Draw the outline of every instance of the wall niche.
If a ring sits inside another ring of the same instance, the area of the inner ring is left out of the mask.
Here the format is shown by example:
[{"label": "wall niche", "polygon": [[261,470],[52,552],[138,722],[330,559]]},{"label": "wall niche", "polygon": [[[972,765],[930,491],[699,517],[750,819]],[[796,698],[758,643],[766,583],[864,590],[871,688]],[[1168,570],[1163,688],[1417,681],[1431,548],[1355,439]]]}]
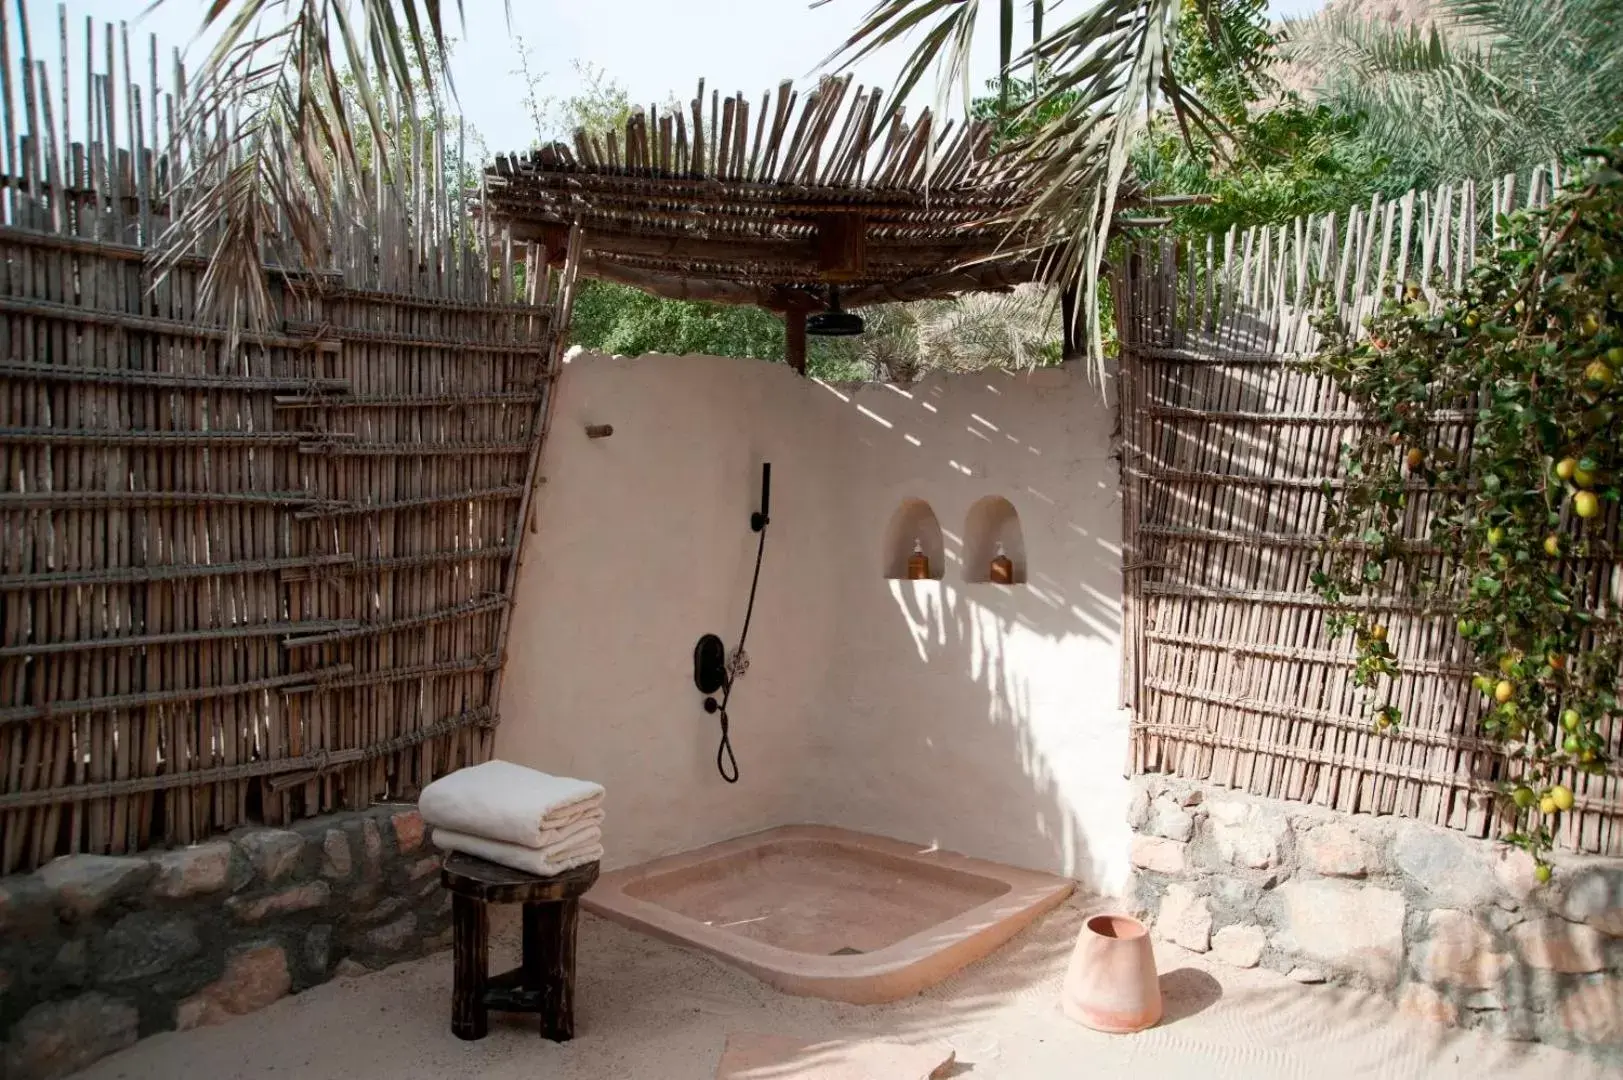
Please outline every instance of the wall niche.
[{"label": "wall niche", "polygon": [[971,583],[991,583],[991,563],[1001,545],[1013,568],[1012,583],[1021,585],[1027,581],[1027,557],[1020,520],[1014,505],[1002,496],[985,496],[973,504],[968,512],[965,525],[963,570],[965,581]]},{"label": "wall niche", "polygon": [[922,499],[908,498],[903,500],[893,513],[884,535],[883,558],[884,578],[905,580],[909,578],[908,563],[917,541],[929,559],[929,577],[934,580],[940,580],[944,577],[945,559],[943,535],[939,522],[929,504]]}]

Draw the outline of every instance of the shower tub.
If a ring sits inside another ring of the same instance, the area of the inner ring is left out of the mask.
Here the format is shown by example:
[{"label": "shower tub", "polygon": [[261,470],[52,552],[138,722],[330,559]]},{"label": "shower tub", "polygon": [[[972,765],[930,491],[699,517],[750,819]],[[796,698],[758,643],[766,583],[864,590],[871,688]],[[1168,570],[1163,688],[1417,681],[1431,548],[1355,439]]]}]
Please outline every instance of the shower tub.
[{"label": "shower tub", "polygon": [[789,825],[602,875],[581,903],[596,914],[669,941],[698,948],[788,993],[862,1004],[878,1004],[912,995],[994,951],[1032,921],[1061,903],[1074,888],[1070,880],[837,828]]}]

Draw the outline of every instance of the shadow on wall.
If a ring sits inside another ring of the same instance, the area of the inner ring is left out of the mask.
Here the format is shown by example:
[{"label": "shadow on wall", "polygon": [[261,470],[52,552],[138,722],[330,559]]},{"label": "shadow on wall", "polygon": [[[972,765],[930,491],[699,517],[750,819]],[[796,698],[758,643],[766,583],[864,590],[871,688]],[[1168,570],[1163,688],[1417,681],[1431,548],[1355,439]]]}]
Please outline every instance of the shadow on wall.
[{"label": "shadow on wall", "polygon": [[[1077,369],[941,378],[909,388],[873,385],[845,389],[802,379],[780,365],[704,357],[577,357],[566,368],[537,496],[534,539],[518,582],[496,750],[501,756],[551,772],[588,776],[608,786],[607,864],[618,867],[785,823],[832,824],[1078,877],[1093,888],[1119,889],[1127,875],[1126,717],[1119,709],[1119,501],[1111,443],[1113,409]],[[736,645],[755,553],[746,519],[757,498],[759,461],[774,461],[773,518],[748,645],[751,664],[730,705],[732,738],[744,778],[728,786],[715,774],[716,718],[704,713],[692,681],[692,643],[707,630]],[[1000,537],[1027,581],[1011,586],[966,581],[970,533],[983,534],[987,562]],[[914,532],[925,544],[937,580],[903,581]],[[587,440],[582,424],[613,422],[613,438]]]},{"label": "shadow on wall", "polygon": [[[806,807],[820,820],[1077,877],[1094,888],[1116,891],[1127,875],[1124,766],[1127,749],[1126,716],[1118,709],[1120,617],[1120,506],[1111,452],[1112,408],[1077,370],[937,378],[912,387],[828,387],[845,409],[845,475],[854,478],[852,521],[886,521],[923,497],[943,524],[944,580],[924,582],[849,576],[841,584],[841,652],[834,671],[845,692],[843,704],[829,711],[815,744],[822,780]],[[991,585],[987,571],[1000,541],[1014,565],[1016,585]]]}]

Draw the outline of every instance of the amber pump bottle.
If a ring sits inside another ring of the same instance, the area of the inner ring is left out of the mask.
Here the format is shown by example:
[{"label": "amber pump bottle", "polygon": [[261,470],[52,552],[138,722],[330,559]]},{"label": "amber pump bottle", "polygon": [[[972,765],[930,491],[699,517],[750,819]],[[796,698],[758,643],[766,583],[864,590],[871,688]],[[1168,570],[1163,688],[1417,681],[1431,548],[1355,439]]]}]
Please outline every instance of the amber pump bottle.
[{"label": "amber pump bottle", "polygon": [[1007,585],[1013,584],[1013,563],[1007,556],[1003,544],[999,542],[996,548],[996,553],[989,566],[989,581],[996,584]]},{"label": "amber pump bottle", "polygon": [[929,558],[923,549],[920,541],[916,538],[913,551],[908,561],[908,579],[913,580],[925,580],[930,578]]}]

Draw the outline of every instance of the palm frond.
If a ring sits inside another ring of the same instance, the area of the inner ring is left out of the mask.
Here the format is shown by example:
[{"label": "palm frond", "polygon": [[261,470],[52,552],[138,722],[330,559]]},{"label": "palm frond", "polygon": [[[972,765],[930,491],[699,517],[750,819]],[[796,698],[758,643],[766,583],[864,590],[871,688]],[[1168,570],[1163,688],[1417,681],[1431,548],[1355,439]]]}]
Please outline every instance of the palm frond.
[{"label": "palm frond", "polygon": [[1350,13],[1333,11],[1292,25],[1288,48],[1292,57],[1319,71],[1318,97],[1339,111],[1365,117],[1366,136],[1419,181],[1428,184],[1465,176],[1486,177],[1526,168],[1566,154],[1608,132],[1623,119],[1623,0],[1444,0],[1434,25],[1396,27],[1373,23]]},{"label": "palm frond", "polygon": [[1060,325],[1053,292],[1028,284],[1005,293],[970,293],[957,298],[875,306],[863,310],[868,329],[850,345],[853,357],[883,378],[909,383],[928,370],[963,373],[994,369],[1027,369],[1060,358]]},{"label": "palm frond", "polygon": [[[373,184],[397,188],[404,182],[394,145],[396,133],[418,131],[423,119],[417,102],[424,98],[437,113],[441,83],[448,89],[443,0],[214,0],[203,14],[202,29],[218,28],[221,36],[199,72],[180,120],[193,150],[178,181],[191,198],[159,243],[160,266],[169,266],[184,253],[204,247],[211,255],[200,298],[206,307],[255,323],[269,318],[269,294],[260,268],[264,260],[294,260],[319,266],[325,256],[323,223],[341,191],[360,192],[368,179],[358,147],[369,146]],[[293,237],[297,251],[277,251],[280,225]]]},{"label": "palm frond", "polygon": [[[1072,284],[1087,301],[1082,309],[1095,362],[1102,364],[1097,280],[1134,140],[1149,115],[1168,102],[1183,116],[1210,123],[1216,119],[1179,81],[1170,61],[1181,0],[1095,0],[1069,20],[1052,29],[1042,23],[1046,13],[1041,3],[1032,4],[1033,44],[1019,55],[1011,55],[1017,9],[1013,3],[999,2],[997,18],[1005,84],[1011,71],[1028,67],[1043,76],[1036,92],[1013,119],[1010,127],[1030,129],[999,148],[1011,174],[1026,188],[1019,224],[1043,221],[1049,278]],[[892,100],[901,100],[934,66],[943,98],[949,86],[965,78],[974,31],[982,10],[980,0],[879,0],[831,61],[848,66],[925,28],[904,63]],[[1207,0],[1195,0],[1204,11]]]}]

